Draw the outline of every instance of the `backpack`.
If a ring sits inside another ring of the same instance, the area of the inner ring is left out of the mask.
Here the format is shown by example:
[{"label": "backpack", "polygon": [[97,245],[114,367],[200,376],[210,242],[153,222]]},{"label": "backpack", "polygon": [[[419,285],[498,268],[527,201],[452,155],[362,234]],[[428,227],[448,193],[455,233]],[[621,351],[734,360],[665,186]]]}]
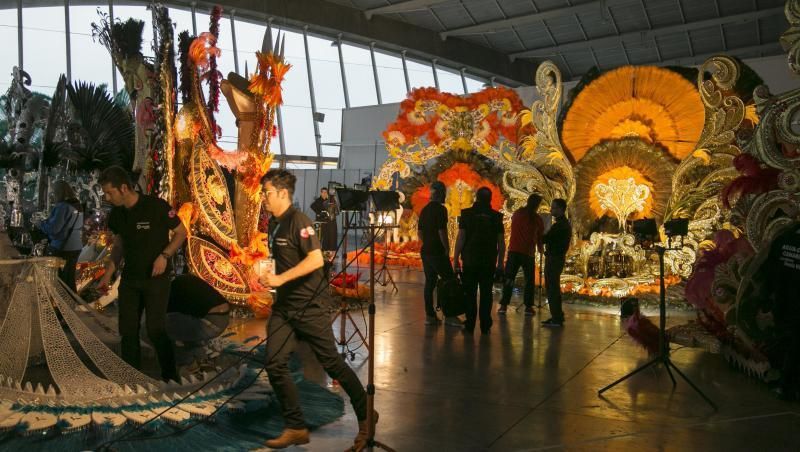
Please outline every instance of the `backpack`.
[{"label": "backpack", "polygon": [[461,281],[456,275],[448,279],[440,279],[437,284],[437,302],[439,307],[446,317],[454,317],[466,313],[465,296],[463,287]]}]

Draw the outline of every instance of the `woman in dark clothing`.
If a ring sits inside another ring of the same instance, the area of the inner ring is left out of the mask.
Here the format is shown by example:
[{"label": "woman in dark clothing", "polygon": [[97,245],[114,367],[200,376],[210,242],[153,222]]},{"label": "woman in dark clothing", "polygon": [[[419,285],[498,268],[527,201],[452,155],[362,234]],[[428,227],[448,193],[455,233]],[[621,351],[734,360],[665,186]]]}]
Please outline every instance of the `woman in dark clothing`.
[{"label": "woman in dark clothing", "polygon": [[75,275],[78,258],[83,247],[82,234],[84,218],[81,205],[74,191],[66,181],[61,180],[54,184],[53,191],[56,203],[49,217],[38,226],[46,234],[49,240],[48,249],[48,254],[62,258],[66,261],[64,266],[59,272],[59,277],[67,286],[76,291]]},{"label": "woman in dark clothing", "polygon": [[315,221],[321,224],[320,231],[320,240],[323,251],[335,251],[337,247],[337,224],[336,219],[337,211],[335,202],[333,198],[329,196],[328,189],[323,187],[320,191],[320,196],[310,205],[315,214]]}]

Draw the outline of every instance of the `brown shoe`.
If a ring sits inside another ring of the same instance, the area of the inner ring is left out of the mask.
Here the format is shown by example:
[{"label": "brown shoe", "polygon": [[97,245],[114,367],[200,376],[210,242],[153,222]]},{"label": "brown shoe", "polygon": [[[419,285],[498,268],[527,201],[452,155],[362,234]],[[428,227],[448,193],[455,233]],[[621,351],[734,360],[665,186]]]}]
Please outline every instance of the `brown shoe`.
[{"label": "brown shoe", "polygon": [[287,428],[276,438],[265,441],[264,446],[274,449],[282,449],[294,445],[299,445],[308,444],[310,440],[309,437],[309,433],[308,429],[291,429]]},{"label": "brown shoe", "polygon": [[[359,430],[354,440],[353,446],[344,452],[359,452],[363,450],[367,447],[368,435],[368,424],[366,419],[358,422]],[[379,415],[377,411],[373,411],[373,426],[378,423]]]}]

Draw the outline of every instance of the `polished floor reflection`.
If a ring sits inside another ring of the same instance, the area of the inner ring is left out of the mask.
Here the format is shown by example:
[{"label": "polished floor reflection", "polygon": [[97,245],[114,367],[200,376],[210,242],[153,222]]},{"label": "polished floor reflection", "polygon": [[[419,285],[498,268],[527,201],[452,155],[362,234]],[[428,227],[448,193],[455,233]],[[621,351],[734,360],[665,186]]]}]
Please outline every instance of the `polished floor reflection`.
[{"label": "polished floor reflection", "polygon": [[[381,414],[376,438],[399,451],[524,451],[554,449],[598,451],[645,451],[650,450],[703,451],[798,450],[800,439],[800,405],[775,400],[764,385],[730,368],[721,356],[694,349],[674,347],[673,360],[720,408],[715,412],[681,380],[674,392],[668,375],[660,368],[642,373],[598,397],[597,390],[647,361],[646,353],[622,332],[619,315],[613,310],[567,304],[565,328],[545,329],[538,324],[548,316],[545,308],[533,318],[511,308],[505,318],[496,316],[491,335],[464,335],[457,327],[425,326],[421,295],[421,272],[409,270],[393,270],[400,292],[377,291],[376,364],[376,405]],[[344,418],[313,432],[310,445],[292,450],[343,450],[350,445],[357,426],[350,406]],[[337,391],[307,350],[301,346],[306,376]],[[360,348],[351,364],[365,383],[367,374],[366,350]],[[240,336],[263,335],[263,322],[250,321],[238,326]],[[669,324],[685,322],[692,313],[669,312]],[[352,313],[362,327],[365,321],[360,312]],[[520,304],[521,298],[515,294],[512,305]]]}]

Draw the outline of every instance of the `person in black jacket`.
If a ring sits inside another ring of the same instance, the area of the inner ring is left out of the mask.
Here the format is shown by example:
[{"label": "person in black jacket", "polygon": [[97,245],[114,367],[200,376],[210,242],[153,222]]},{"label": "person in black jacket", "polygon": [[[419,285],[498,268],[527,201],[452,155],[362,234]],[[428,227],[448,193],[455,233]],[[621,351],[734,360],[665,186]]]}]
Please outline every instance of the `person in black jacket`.
[{"label": "person in black jacket", "polygon": [[546,291],[551,318],[541,323],[545,327],[563,327],[564,317],[562,307],[560,279],[565,263],[566,255],[570,245],[572,233],[571,224],[565,215],[568,203],[563,199],[554,199],[551,204],[551,212],[554,222],[544,237],[545,253],[545,267],[544,271]]},{"label": "person in black jacket", "polygon": [[320,196],[312,203],[310,207],[315,214],[315,221],[320,224],[320,240],[323,251],[336,251],[337,245],[337,223],[336,219],[337,211],[334,198],[330,196],[327,188],[324,187],[320,189]]},{"label": "person in black jacket", "polygon": [[[454,274],[449,257],[450,248],[447,229],[448,225],[448,211],[444,204],[446,197],[447,189],[442,181],[434,181],[430,187],[431,194],[430,201],[421,211],[418,223],[418,233],[422,243],[421,250],[421,257],[425,279],[424,290],[424,300],[426,316],[425,325],[438,325],[440,321],[437,316],[434,304],[434,295],[439,279],[448,280],[453,278]],[[444,320],[447,326],[462,327],[461,321],[456,317],[449,317]]]},{"label": "person in black jacket", "polygon": [[[473,206],[462,211],[459,223],[459,229],[454,252],[454,263],[457,270],[461,267],[461,261],[463,256],[463,282],[467,306],[465,332],[472,333],[478,317],[480,318],[480,326],[482,334],[488,334],[492,325],[491,310],[493,299],[493,286],[495,271],[501,273],[505,252],[503,217],[501,213],[492,209],[491,204],[492,192],[486,187],[481,187],[476,193],[476,199]],[[480,289],[480,306],[478,310],[478,293]]]}]

